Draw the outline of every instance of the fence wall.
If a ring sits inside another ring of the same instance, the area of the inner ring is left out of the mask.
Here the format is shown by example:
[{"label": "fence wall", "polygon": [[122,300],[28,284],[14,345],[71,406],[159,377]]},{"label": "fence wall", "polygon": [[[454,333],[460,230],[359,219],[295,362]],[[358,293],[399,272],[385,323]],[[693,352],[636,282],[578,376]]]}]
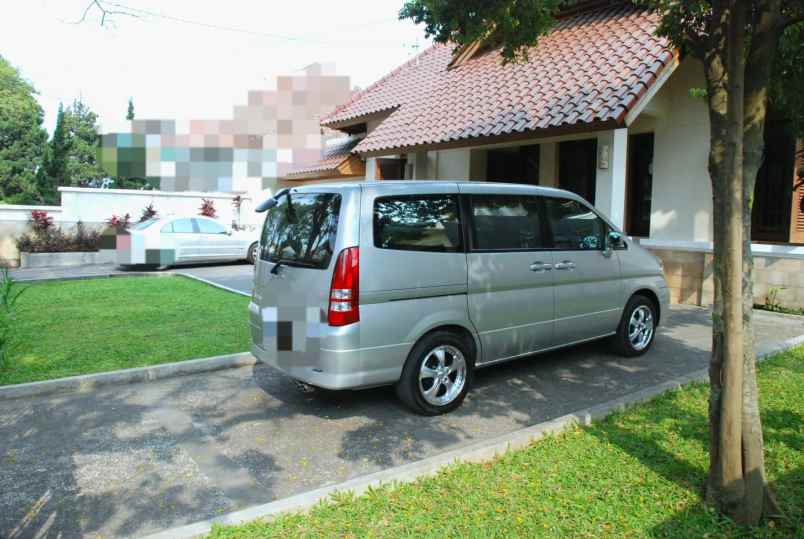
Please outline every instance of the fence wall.
[{"label": "fence wall", "polygon": [[20,262],[15,240],[28,229],[28,223],[32,209],[46,211],[53,219],[56,224],[67,230],[80,221],[89,227],[102,228],[112,215],[124,216],[127,212],[133,222],[138,221],[145,207],[152,203],[159,216],[198,215],[203,199],[212,200],[219,220],[227,224],[235,223],[242,226],[258,226],[261,222],[261,216],[253,211],[255,204],[271,193],[243,195],[239,211],[232,205],[236,194],[228,193],[174,192],[60,187],[61,206],[0,205],[0,264],[15,267]]}]

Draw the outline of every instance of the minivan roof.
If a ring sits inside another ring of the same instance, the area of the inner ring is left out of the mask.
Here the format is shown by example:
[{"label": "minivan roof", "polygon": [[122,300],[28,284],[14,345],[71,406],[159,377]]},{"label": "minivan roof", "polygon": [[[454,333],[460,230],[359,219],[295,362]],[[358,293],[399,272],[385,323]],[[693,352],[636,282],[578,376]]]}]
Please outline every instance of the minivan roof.
[{"label": "minivan roof", "polygon": [[365,185],[370,185],[372,189],[382,191],[384,186],[390,188],[403,184],[412,187],[419,186],[426,188],[434,185],[459,184],[490,187],[502,194],[509,193],[520,193],[524,191],[539,194],[556,196],[558,195],[579,200],[583,200],[575,193],[557,188],[518,183],[493,182],[470,180],[380,180],[365,182],[337,182],[322,184],[310,184],[290,188],[292,192],[314,192],[347,190],[361,188]]}]

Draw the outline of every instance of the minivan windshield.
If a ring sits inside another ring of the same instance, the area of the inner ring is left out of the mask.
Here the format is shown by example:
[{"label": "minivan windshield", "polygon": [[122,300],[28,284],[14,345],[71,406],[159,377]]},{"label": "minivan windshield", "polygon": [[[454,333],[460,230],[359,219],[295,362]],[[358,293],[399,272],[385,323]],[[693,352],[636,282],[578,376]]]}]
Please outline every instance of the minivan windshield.
[{"label": "minivan windshield", "polygon": [[341,199],[340,195],[333,193],[292,193],[288,192],[280,197],[278,204],[268,211],[263,228],[261,240],[262,249],[261,258],[273,262],[322,269],[328,267],[333,253],[336,238]]}]

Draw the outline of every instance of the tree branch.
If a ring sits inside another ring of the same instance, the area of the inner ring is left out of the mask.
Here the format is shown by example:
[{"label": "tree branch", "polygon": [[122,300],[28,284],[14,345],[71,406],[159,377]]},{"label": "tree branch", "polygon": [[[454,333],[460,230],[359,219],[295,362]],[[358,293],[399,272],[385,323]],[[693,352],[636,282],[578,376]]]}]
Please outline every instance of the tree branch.
[{"label": "tree branch", "polygon": [[104,6],[102,0],[92,0],[86,7],[80,19],[74,22],[73,24],[80,24],[86,21],[87,16],[94,6],[100,13],[101,17],[100,26],[105,26],[108,17],[116,15],[121,15],[138,18],[136,14],[127,11],[110,9]]}]

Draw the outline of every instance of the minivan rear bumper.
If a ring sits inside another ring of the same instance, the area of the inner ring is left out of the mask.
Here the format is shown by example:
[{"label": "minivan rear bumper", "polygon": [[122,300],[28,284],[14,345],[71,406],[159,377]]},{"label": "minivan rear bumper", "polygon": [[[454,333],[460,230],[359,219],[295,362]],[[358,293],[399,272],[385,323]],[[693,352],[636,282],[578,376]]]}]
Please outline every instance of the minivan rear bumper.
[{"label": "minivan rear bumper", "polygon": [[290,377],[315,386],[332,390],[353,389],[393,384],[399,380],[403,365],[411,346],[407,344],[394,345],[377,348],[333,350],[329,349],[322,349],[316,352],[306,353],[268,350],[252,342],[252,354],[262,362],[279,370]]}]

